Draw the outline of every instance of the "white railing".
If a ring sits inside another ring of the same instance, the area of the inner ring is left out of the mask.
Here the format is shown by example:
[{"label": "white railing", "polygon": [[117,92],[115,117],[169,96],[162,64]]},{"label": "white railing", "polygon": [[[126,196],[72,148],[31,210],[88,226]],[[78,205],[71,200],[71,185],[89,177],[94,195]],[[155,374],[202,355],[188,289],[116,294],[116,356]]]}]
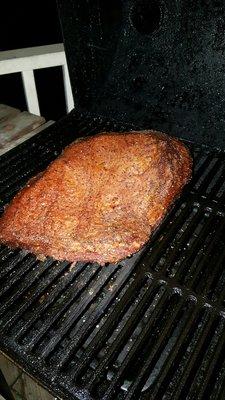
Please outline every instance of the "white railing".
[{"label": "white railing", "polygon": [[63,43],[50,45],[5,51],[0,52],[0,75],[15,73],[21,72],[24,88],[28,111],[36,115],[40,115],[40,111],[38,98],[35,81],[34,72],[35,69],[50,68],[48,67],[62,66],[66,106],[68,112],[74,108],[74,104],[70,81],[64,48]]}]

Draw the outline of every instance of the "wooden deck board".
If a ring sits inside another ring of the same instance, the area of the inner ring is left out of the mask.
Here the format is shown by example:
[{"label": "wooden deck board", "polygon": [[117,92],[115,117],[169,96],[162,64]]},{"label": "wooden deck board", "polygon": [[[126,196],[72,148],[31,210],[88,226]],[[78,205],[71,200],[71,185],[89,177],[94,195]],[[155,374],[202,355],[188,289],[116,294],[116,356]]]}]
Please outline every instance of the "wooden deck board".
[{"label": "wooden deck board", "polygon": [[45,118],[31,114],[26,111],[16,114],[0,123],[0,149],[4,148],[9,143],[24,136],[24,135],[37,128],[45,122]]},{"label": "wooden deck board", "polygon": [[[41,386],[34,380],[24,372],[10,360],[2,354],[0,352],[0,368],[7,382],[10,387],[15,399],[22,400],[51,400],[58,399],[53,396],[45,389]],[[0,399],[1,400],[1,395]]]},{"label": "wooden deck board", "polygon": [[4,104],[0,104],[0,121],[1,123],[10,118],[20,113],[20,110]]},{"label": "wooden deck board", "polygon": [[5,357],[4,355],[0,353],[0,368],[9,386],[11,386],[16,380],[22,371],[22,370]]},{"label": "wooden deck board", "polygon": [[23,142],[55,122],[51,120],[45,123],[45,118],[30,113],[26,111],[21,112],[21,111],[15,108],[2,104],[0,104],[0,156]]}]

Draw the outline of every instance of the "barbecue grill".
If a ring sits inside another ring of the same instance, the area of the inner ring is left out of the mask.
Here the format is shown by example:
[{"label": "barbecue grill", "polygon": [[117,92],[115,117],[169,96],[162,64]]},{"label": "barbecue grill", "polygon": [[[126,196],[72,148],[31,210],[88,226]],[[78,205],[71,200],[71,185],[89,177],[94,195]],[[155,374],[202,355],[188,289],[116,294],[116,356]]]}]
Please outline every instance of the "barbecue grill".
[{"label": "barbecue grill", "polygon": [[224,110],[225,106],[225,9],[223,0],[192,1],[148,0],[86,1],[80,0],[64,2],[60,0],[58,4],[76,108],[66,117],[0,158],[1,209],[29,179],[47,166],[75,138],[105,131],[150,128],[161,130],[180,137],[190,149],[194,159],[193,178],[146,246],[138,253],[116,264],[103,267],[93,264],[59,262],[50,258],[40,262],[34,255],[19,249],[13,251],[5,246],[0,247],[1,270],[0,307],[0,349],[55,395],[63,399],[225,399],[225,393],[225,162]]}]

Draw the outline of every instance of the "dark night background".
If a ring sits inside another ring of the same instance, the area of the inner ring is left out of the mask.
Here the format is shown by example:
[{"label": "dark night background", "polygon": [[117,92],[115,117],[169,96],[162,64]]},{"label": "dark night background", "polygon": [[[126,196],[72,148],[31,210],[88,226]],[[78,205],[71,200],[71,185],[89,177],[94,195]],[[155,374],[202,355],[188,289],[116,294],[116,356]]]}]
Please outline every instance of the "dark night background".
[{"label": "dark night background", "polygon": [[[55,0],[49,0],[45,2],[6,2],[1,8],[0,41],[0,51],[58,43],[62,42],[62,38],[56,3]],[[61,67],[38,70],[34,72],[35,76],[40,106],[41,113],[47,120],[52,119],[56,120],[63,116],[66,112]],[[26,110],[26,105],[20,73],[8,75],[0,76],[0,103],[7,104],[18,108],[22,110]]]}]

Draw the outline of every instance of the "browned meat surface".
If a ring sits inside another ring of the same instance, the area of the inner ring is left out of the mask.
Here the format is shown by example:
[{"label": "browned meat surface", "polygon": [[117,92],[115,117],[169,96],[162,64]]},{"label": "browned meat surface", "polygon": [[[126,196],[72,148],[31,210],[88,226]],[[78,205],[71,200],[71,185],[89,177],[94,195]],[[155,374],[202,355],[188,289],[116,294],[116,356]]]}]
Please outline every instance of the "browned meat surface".
[{"label": "browned meat surface", "polygon": [[14,247],[21,247],[31,251],[38,255],[42,254],[52,256],[57,259],[65,259],[71,261],[96,261],[102,264],[109,262],[116,262],[137,251],[141,248],[158,225],[176,197],[180,194],[183,187],[190,179],[192,162],[188,151],[181,142],[162,133],[151,131],[141,131],[122,134],[112,133],[105,133],[75,142],[64,150],[63,154],[59,157],[41,174],[29,182],[25,188],[20,191],[6,208],[0,222],[0,241]]}]

